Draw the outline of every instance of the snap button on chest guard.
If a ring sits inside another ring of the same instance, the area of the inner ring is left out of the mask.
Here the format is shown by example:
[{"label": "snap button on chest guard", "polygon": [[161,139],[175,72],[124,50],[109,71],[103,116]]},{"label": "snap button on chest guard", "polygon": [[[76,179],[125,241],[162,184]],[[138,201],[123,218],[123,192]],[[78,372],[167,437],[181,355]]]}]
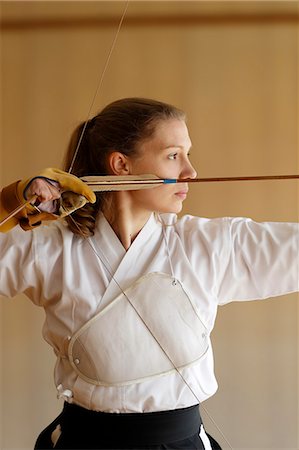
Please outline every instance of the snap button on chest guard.
[{"label": "snap button on chest guard", "polygon": [[174,278],[167,274],[156,272],[147,274],[139,279],[123,292],[75,333],[70,342],[68,350],[68,357],[71,364],[76,373],[87,382],[97,385],[112,386],[120,386],[138,383],[193,365],[206,353],[209,345],[209,333],[200,318],[196,306],[187,295],[178,279],[174,285]]}]

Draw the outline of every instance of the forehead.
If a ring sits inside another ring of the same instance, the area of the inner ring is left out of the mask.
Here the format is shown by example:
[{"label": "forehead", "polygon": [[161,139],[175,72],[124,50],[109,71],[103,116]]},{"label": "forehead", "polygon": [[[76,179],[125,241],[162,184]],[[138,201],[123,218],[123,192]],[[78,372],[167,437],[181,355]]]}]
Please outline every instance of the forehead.
[{"label": "forehead", "polygon": [[156,126],[153,134],[149,140],[152,144],[154,143],[161,148],[174,147],[181,147],[188,148],[191,146],[191,142],[187,126],[184,120],[174,119],[168,119],[159,121]]}]

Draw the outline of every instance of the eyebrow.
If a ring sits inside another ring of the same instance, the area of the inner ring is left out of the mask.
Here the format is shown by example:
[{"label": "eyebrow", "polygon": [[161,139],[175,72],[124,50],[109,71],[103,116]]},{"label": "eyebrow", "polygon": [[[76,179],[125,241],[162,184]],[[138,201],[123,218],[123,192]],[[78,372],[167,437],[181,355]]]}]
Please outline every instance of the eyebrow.
[{"label": "eyebrow", "polygon": [[[180,150],[185,150],[185,147],[181,145],[177,145],[173,144],[174,145],[168,145],[167,147],[163,147],[163,150],[168,150],[173,148],[182,149]],[[192,150],[192,146],[191,145],[188,149],[188,153],[189,152]]]}]

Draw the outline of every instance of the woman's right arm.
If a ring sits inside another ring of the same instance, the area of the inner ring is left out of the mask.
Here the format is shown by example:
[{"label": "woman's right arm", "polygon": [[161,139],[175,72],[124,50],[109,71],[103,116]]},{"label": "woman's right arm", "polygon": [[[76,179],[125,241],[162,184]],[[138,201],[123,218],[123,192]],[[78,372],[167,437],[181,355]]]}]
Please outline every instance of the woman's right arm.
[{"label": "woman's right arm", "polygon": [[[35,303],[39,303],[39,293],[42,289],[41,277],[35,252],[35,242],[34,233],[25,230],[33,230],[45,220],[58,219],[70,213],[87,202],[95,202],[95,194],[80,180],[74,176],[63,172],[58,169],[48,169],[36,177],[23,181],[18,181],[4,188],[0,196],[0,221],[4,219],[19,206],[26,205],[19,213],[11,218],[0,227],[0,295],[11,297],[19,293],[31,294],[29,296]],[[27,203],[33,196],[38,205],[38,209],[34,206]]]},{"label": "woman's right arm", "polygon": [[[41,290],[39,273],[36,262],[34,247],[34,240],[33,233],[25,232],[22,228],[33,218],[40,216],[38,210],[30,204],[26,204],[27,201],[34,197],[36,202],[45,208],[49,217],[55,213],[56,205],[56,201],[60,196],[60,191],[58,183],[50,182],[43,178],[33,178],[35,179],[24,181],[18,181],[4,188],[1,193],[0,198],[0,220],[4,219],[13,211],[20,206],[26,205],[19,213],[4,223],[0,228],[0,251],[1,255],[0,262],[0,294],[5,296],[12,297],[19,293],[22,293],[32,289],[36,292]],[[17,226],[19,223],[21,227]]]},{"label": "woman's right arm", "polygon": [[[17,214],[0,226],[0,232],[7,232],[18,224],[25,230],[31,229],[35,227],[45,220],[54,220],[69,214],[79,207],[81,207],[87,202],[95,202],[95,195],[88,186],[75,176],[62,171],[58,169],[46,169],[40,174],[32,178],[15,182],[3,189],[0,196],[0,223],[11,213],[20,206],[25,205]],[[73,194],[70,207],[69,206],[70,200],[69,193]],[[28,202],[34,197],[34,205]],[[66,204],[70,209],[62,208]],[[67,198],[63,206],[63,200],[67,197]],[[62,200],[58,201],[61,197]]]},{"label": "woman's right arm", "polygon": [[14,210],[23,205],[25,206],[21,210],[2,225],[0,225],[0,232],[7,232],[18,224],[24,224],[29,215],[36,215],[39,210],[30,203],[26,203],[32,198],[34,198],[34,202],[47,204],[44,210],[50,214],[55,213],[56,208],[55,203],[56,199],[60,198],[60,191],[59,187],[52,184],[41,178],[35,178],[30,184],[30,185],[26,191],[26,197],[24,194],[24,182],[18,181],[6,187],[1,191],[0,198],[0,222],[8,217]]}]

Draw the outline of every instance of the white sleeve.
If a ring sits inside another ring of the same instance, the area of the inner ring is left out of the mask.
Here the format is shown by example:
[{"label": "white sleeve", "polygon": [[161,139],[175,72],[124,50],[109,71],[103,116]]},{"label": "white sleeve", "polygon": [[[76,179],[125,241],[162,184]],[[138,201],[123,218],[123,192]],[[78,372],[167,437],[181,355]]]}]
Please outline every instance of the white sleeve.
[{"label": "white sleeve", "polygon": [[238,218],[227,219],[227,243],[228,247],[227,260],[222,262],[225,264],[218,287],[218,299],[220,305],[233,300],[247,300],[260,299],[287,294],[299,290],[299,223],[258,223],[248,219]]},{"label": "white sleeve", "polygon": [[204,292],[209,293],[209,298],[219,304],[225,304],[232,301],[263,299],[299,291],[299,223],[282,223],[271,222],[259,223],[247,218],[217,218],[207,219],[187,215],[182,217],[175,226],[177,232],[185,254],[188,259],[197,280]]},{"label": "white sleeve", "polygon": [[0,295],[8,297],[12,297],[19,293],[26,293],[35,303],[39,304],[41,285],[38,274],[39,274],[34,249],[34,233],[30,231],[23,231],[20,227],[16,227],[7,233],[0,233]]}]

